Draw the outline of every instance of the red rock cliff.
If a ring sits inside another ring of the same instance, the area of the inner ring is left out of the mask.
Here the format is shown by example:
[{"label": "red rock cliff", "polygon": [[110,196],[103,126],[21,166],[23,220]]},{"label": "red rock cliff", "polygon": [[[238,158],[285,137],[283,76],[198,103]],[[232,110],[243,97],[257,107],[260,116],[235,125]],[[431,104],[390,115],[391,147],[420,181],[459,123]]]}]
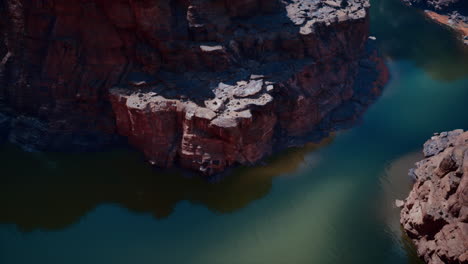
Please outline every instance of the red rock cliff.
[{"label": "red rock cliff", "polygon": [[176,164],[208,174],[219,172],[230,165],[254,163],[270,153],[273,148],[296,144],[307,135],[325,133],[336,126],[354,119],[379,92],[387,77],[384,65],[366,46],[368,35],[368,0],[325,1],[297,0],[290,1],[262,0],[231,1],[227,0],[66,0],[5,0],[0,7],[3,41],[0,45],[0,55],[5,62],[0,71],[0,95],[5,104],[14,109],[15,118],[11,121],[10,141],[38,149],[84,148],[111,143],[116,133],[127,137],[131,145],[143,151],[152,163],[164,167]]}]

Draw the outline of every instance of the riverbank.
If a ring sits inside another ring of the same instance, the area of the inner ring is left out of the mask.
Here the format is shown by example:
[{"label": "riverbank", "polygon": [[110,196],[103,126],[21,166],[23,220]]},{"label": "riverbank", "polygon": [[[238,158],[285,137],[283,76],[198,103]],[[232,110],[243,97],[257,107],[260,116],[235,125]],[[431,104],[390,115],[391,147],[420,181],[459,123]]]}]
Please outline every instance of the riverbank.
[{"label": "riverbank", "polygon": [[466,1],[460,0],[445,1],[437,0],[433,1],[423,0],[424,1],[416,0],[401,0],[405,3],[410,6],[414,6],[423,9],[427,17],[433,20],[438,23],[446,26],[450,28],[456,32],[459,36],[462,42],[466,45],[468,45],[468,5]]}]

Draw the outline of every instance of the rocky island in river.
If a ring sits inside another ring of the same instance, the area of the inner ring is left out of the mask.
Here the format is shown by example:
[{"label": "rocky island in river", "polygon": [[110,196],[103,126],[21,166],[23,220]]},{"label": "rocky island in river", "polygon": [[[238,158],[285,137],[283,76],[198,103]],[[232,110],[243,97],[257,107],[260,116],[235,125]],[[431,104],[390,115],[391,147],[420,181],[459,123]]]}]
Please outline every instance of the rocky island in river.
[{"label": "rocky island in river", "polygon": [[0,98],[3,111],[0,120],[1,137],[30,150],[90,150],[112,145],[122,137],[143,153],[150,162],[159,167],[178,166],[211,175],[237,164],[253,164],[279,148],[300,144],[312,138],[322,137],[332,130],[355,119],[380,92],[388,77],[386,68],[369,43],[369,0],[320,1],[314,0],[246,0],[240,1],[218,0],[143,0],[45,1],[5,0],[0,7],[0,26],[2,37],[0,44]]}]

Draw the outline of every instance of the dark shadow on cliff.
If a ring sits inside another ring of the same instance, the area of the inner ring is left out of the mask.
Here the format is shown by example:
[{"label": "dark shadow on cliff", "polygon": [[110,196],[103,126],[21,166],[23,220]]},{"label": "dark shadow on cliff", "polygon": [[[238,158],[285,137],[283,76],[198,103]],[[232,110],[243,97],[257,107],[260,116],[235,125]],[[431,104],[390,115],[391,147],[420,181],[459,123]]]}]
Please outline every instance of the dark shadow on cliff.
[{"label": "dark shadow on cliff", "polygon": [[371,17],[371,33],[377,37],[378,45],[383,55],[393,60],[409,60],[414,62],[418,66],[422,68],[433,78],[438,80],[449,81],[466,78],[468,71],[468,47],[464,47],[463,43],[459,40],[455,32],[426,18],[422,11],[416,8],[408,7],[403,4],[401,0],[372,0]]},{"label": "dark shadow on cliff", "polygon": [[267,163],[249,168],[242,167],[234,170],[221,181],[211,183],[199,177],[186,178],[179,172],[156,171],[144,162],[139,154],[123,150],[106,153],[91,153],[86,156],[71,154],[64,155],[54,154],[25,153],[12,146],[5,146],[0,151],[3,172],[0,181],[0,223],[14,224],[24,231],[31,231],[37,229],[46,229],[51,230],[62,229],[78,221],[83,216],[100,204],[113,203],[129,209],[133,212],[152,214],[156,218],[164,218],[170,215],[178,202],[185,200],[205,206],[217,213],[230,213],[242,208],[250,203],[267,195],[271,188],[273,178],[296,170],[302,163],[306,154],[333,141],[331,137],[318,144],[311,143],[301,148],[290,149],[269,159]]},{"label": "dark shadow on cliff", "polygon": [[[230,16],[227,11],[219,7],[224,5],[222,0],[191,3],[193,9],[200,9],[199,5],[214,10],[210,17],[202,19],[200,32],[192,32],[197,29],[189,28],[186,21],[181,21],[183,30],[186,34],[187,42],[178,41],[168,42],[170,46],[182,45],[178,51],[179,55],[172,58],[180,60],[179,62],[164,63],[158,71],[153,73],[145,72],[142,65],[136,64],[117,86],[129,89],[129,91],[151,88],[151,91],[170,99],[190,100],[203,107],[205,100],[215,98],[214,91],[220,83],[234,86],[240,81],[248,81],[252,75],[259,75],[270,81],[285,81],[296,73],[295,67],[304,64],[305,59],[298,59],[278,46],[275,51],[267,51],[259,49],[256,44],[250,47],[242,47],[242,41],[257,41],[251,34],[265,34],[265,32],[275,32],[285,34],[298,34],[300,27],[292,22],[286,11],[286,3],[278,0],[272,0],[265,3],[269,8],[258,6],[254,13],[243,10],[242,14],[237,16]],[[188,13],[187,6],[175,4],[175,9],[185,15],[178,19],[185,20]],[[222,34],[213,29],[216,19],[222,22],[226,30]],[[222,52],[200,52],[202,46],[213,47],[222,47]],[[218,19],[223,16],[229,17],[228,22]],[[188,55],[183,51],[190,51]],[[247,5],[244,9],[250,9]],[[232,46],[233,41],[236,45]]]}]

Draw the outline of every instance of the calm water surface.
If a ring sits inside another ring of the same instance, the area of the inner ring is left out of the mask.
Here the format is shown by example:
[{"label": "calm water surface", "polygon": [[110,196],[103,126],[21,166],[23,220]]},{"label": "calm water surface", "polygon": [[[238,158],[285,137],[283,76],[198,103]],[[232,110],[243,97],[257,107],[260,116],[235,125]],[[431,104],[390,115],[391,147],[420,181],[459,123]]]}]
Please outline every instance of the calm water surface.
[{"label": "calm water surface", "polygon": [[468,53],[448,30],[425,19],[421,13],[403,6],[396,0],[373,0],[372,30],[391,70],[392,78],[383,95],[369,110],[354,128],[339,133],[321,143],[287,151],[271,159],[263,166],[236,169],[231,176],[218,183],[207,183],[202,180],[184,178],[174,172],[155,171],[145,164],[139,154],[127,150],[81,155],[33,154],[22,152],[10,146],[4,146],[0,151],[2,174],[0,178],[0,264],[91,264],[96,263],[131,264],[168,263],[173,264],[310,263],[419,263],[412,248],[400,230],[397,211],[393,206],[394,199],[404,197],[411,187],[405,172],[420,158],[421,144],[435,132],[468,127],[466,104],[468,100]]}]

